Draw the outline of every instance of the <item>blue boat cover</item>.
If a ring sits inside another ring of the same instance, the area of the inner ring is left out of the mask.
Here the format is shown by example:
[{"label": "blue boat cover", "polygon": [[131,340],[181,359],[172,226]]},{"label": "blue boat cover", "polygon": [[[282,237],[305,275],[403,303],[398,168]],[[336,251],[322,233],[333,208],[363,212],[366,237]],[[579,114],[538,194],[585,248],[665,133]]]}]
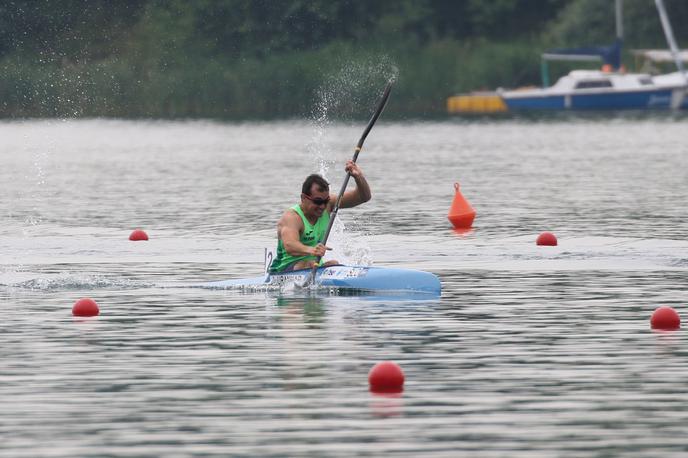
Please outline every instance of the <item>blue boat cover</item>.
[{"label": "blue boat cover", "polygon": [[555,60],[585,60],[600,59],[606,64],[611,65],[614,70],[618,70],[621,65],[621,56],[622,40],[618,39],[611,45],[607,46],[598,46],[571,48],[559,48],[546,51],[542,56],[544,59]]}]

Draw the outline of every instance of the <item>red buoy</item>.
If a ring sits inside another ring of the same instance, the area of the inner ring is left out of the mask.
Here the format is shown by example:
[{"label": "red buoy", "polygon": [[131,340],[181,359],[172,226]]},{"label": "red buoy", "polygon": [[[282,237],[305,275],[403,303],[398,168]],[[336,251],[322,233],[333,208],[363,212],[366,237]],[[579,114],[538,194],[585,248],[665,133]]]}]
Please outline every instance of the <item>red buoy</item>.
[{"label": "red buoy", "polygon": [[459,189],[459,183],[455,183],[454,186],[455,190],[455,194],[451,205],[447,217],[456,229],[466,229],[471,228],[473,222],[476,215],[476,211],[462,195]]},{"label": "red buoy", "polygon": [[81,298],[73,305],[72,314],[75,316],[86,317],[97,316],[99,313],[99,308],[96,302],[89,298]]},{"label": "red buoy", "polygon": [[557,246],[558,242],[556,236],[550,232],[542,232],[537,238],[536,243],[537,245],[550,246]]},{"label": "red buoy", "polygon": [[397,392],[402,390],[405,378],[402,370],[399,365],[391,361],[383,361],[374,365],[368,375],[368,379],[371,391],[386,392]]},{"label": "red buoy", "polygon": [[661,306],[654,311],[651,317],[651,328],[661,330],[676,330],[680,328],[680,318],[677,312],[672,308],[668,306]]},{"label": "red buoy", "polygon": [[129,239],[131,241],[146,241],[148,240],[148,236],[145,231],[144,231],[140,229],[136,229],[130,234]]}]

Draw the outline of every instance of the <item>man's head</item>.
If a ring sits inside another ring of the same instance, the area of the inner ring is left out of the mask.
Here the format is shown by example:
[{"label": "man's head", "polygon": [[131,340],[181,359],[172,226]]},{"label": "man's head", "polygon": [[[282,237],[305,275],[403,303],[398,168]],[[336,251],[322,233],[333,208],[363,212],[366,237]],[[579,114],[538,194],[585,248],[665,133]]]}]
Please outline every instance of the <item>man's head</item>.
[{"label": "man's head", "polygon": [[329,196],[329,184],[321,175],[317,174],[310,174],[303,183],[302,188],[302,193],[311,196],[313,191],[318,192],[327,192]]},{"label": "man's head", "polygon": [[312,215],[319,218],[327,207],[330,198],[329,189],[329,184],[321,175],[313,174],[306,178],[302,186],[301,203],[301,207],[307,215]]}]

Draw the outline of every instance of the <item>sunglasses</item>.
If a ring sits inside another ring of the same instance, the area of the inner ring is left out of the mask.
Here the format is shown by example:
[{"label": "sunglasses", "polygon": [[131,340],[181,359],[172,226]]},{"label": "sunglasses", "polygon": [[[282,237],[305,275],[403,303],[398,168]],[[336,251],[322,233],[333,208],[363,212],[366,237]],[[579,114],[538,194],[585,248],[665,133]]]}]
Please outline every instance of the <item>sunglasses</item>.
[{"label": "sunglasses", "polygon": [[303,196],[318,206],[328,204],[330,200],[330,199],[329,195],[328,197],[324,199],[320,198],[313,198],[307,194],[303,194]]}]

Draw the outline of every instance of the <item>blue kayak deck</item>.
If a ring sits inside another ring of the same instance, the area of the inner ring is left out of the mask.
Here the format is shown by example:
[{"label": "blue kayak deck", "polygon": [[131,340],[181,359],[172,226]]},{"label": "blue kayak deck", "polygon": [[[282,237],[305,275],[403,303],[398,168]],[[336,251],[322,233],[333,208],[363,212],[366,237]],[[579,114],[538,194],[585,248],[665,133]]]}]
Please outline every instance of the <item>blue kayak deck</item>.
[{"label": "blue kayak deck", "polygon": [[[421,292],[437,295],[441,294],[441,286],[439,278],[432,273],[416,270],[379,267],[353,266],[333,266],[317,268],[314,284],[319,287],[329,287],[347,290],[374,291],[398,291]],[[291,272],[272,274],[249,278],[226,280],[205,283],[199,286],[204,288],[223,289],[247,289],[265,287],[278,287],[291,284],[296,285],[302,285],[311,280],[312,269],[305,269]]]}]

